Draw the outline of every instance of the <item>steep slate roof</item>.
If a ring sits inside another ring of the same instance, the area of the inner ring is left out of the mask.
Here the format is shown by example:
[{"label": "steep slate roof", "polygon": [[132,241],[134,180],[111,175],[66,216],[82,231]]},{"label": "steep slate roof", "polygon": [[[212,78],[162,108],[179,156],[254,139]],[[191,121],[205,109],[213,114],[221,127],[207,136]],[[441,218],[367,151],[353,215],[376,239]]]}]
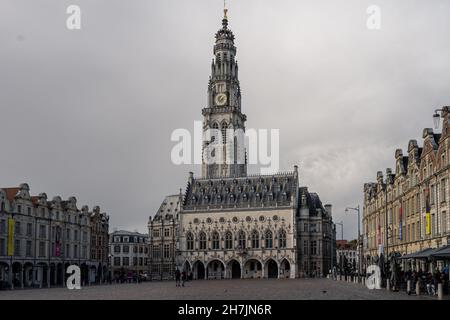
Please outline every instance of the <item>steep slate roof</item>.
[{"label": "steep slate roof", "polygon": [[6,192],[6,196],[9,202],[11,203],[14,199],[17,194],[20,190],[20,188],[16,187],[12,188],[1,188]]},{"label": "steep slate roof", "polygon": [[301,204],[301,200],[303,196],[306,198],[306,205],[309,209],[310,213],[311,216],[317,215],[319,211],[317,210],[322,210],[323,215],[324,214],[328,214],[327,213],[318,194],[313,192],[308,192],[308,191],[307,187],[300,187],[299,190],[299,199],[298,197],[299,205],[300,208]]},{"label": "steep slate roof", "polygon": [[112,236],[133,236],[148,237],[148,234],[138,233],[140,232],[134,232],[123,230],[117,230],[119,231],[115,231],[109,234]]},{"label": "steep slate roof", "polygon": [[283,207],[293,207],[298,185],[298,177],[294,172],[271,175],[258,175],[245,177],[231,178],[207,179],[190,179],[187,186],[183,204],[183,211],[199,211],[219,209],[234,209],[238,208],[242,210],[258,208]]},{"label": "steep slate roof", "polygon": [[169,195],[171,196],[166,196],[161,205],[159,209],[155,215],[153,219],[155,220],[159,220],[163,218],[172,219],[180,210],[181,204],[179,203],[180,201],[180,195]]}]

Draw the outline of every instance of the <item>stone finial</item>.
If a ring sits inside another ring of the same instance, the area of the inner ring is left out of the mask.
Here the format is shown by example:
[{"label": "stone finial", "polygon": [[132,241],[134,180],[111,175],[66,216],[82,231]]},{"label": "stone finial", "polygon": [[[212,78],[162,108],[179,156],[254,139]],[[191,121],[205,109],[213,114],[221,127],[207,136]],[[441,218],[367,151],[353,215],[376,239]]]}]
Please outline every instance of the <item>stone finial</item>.
[{"label": "stone finial", "polygon": [[46,200],[48,199],[46,198],[48,198],[46,193],[40,193],[38,197],[41,199]]},{"label": "stone finial", "polygon": [[74,196],[68,198],[68,200],[69,202],[75,205],[77,202],[77,201],[76,197],[72,197]]},{"label": "stone finial", "polygon": [[424,138],[424,139],[428,136],[434,135],[433,134],[433,129],[429,128],[425,128],[424,130],[423,128],[423,133],[422,138]]},{"label": "stone finial", "polygon": [[21,183],[19,187],[21,190],[30,191],[30,188],[28,184],[26,183]]}]

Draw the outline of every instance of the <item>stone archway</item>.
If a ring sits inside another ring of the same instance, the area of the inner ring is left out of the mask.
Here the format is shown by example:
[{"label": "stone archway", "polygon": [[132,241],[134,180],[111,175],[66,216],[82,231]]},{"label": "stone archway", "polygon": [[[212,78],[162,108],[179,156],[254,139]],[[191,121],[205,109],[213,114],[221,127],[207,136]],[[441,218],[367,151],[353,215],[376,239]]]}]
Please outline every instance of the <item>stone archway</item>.
[{"label": "stone archway", "polygon": [[266,261],[265,268],[265,276],[268,278],[278,278],[278,265],[276,261],[272,259],[268,259],[270,260]]},{"label": "stone archway", "polygon": [[193,267],[194,279],[201,280],[205,279],[206,272],[204,264],[199,260],[197,260],[193,265]]},{"label": "stone archway", "polygon": [[47,272],[48,268],[48,265],[45,263],[41,262],[36,265],[36,272],[37,274],[36,278],[37,282],[41,288],[47,286],[48,276]]},{"label": "stone archway", "polygon": [[291,265],[289,261],[285,258],[285,260],[284,258],[280,264],[280,278],[290,278],[291,272]]},{"label": "stone archway", "polygon": [[224,263],[221,260],[215,259],[209,262],[207,266],[207,279],[223,279],[225,276],[225,267]]},{"label": "stone archway", "polygon": [[262,263],[257,259],[249,259],[245,262],[244,267],[244,278],[261,278],[263,277],[262,268]]},{"label": "stone archway", "polygon": [[14,287],[21,287],[23,283],[23,277],[22,279],[23,274],[23,270],[22,265],[20,262],[14,262],[12,266],[13,282]]},{"label": "stone archway", "polygon": [[28,262],[24,264],[23,269],[23,277],[24,287],[29,287],[33,286],[33,276],[34,278],[33,271],[34,271],[33,264],[30,262]]},{"label": "stone archway", "polygon": [[9,276],[8,271],[9,273],[9,265],[6,263],[0,261],[0,289],[4,289],[3,286],[7,286],[6,285],[9,281]]},{"label": "stone archway", "polygon": [[227,266],[229,277],[229,278],[234,279],[240,279],[241,277],[241,266],[239,262],[237,260],[233,259],[232,260],[228,262]]}]

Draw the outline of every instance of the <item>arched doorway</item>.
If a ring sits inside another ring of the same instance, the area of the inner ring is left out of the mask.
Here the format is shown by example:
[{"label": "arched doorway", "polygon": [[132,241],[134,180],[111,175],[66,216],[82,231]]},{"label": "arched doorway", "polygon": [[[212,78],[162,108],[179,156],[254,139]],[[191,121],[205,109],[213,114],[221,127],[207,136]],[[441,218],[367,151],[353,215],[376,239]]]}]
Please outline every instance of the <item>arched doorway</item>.
[{"label": "arched doorway", "polygon": [[48,285],[48,277],[47,273],[48,267],[46,263],[41,263],[38,263],[36,267],[37,277],[36,276],[37,283],[40,287],[44,287]]},{"label": "arched doorway", "polygon": [[222,261],[218,260],[213,260],[209,262],[207,268],[207,279],[222,279],[224,278],[225,266]]},{"label": "arched doorway", "polygon": [[228,264],[228,268],[232,279],[237,279],[241,278],[241,267],[239,262],[233,259]]},{"label": "arched doorway", "polygon": [[0,289],[5,289],[7,286],[8,281],[9,283],[9,278],[8,274],[9,268],[8,264],[3,262],[0,262]]},{"label": "arched doorway", "polygon": [[278,266],[276,262],[272,259],[269,259],[266,263],[267,277],[270,278],[278,278]]},{"label": "arched doorway", "polygon": [[200,280],[206,279],[205,278],[205,268],[203,262],[199,261],[196,261],[193,266],[194,274],[195,279]]},{"label": "arched doorway", "polygon": [[13,281],[14,287],[19,287],[21,286],[23,282],[22,275],[23,271],[21,263],[17,262],[13,263],[13,269],[12,267],[13,273]]},{"label": "arched doorway", "polygon": [[285,278],[290,278],[290,264],[288,260],[284,258],[280,265],[280,277]]},{"label": "arched doorway", "polygon": [[244,278],[261,278],[263,277],[262,272],[262,265],[260,261],[256,259],[251,259],[247,260],[244,266]]},{"label": "arched doorway", "polygon": [[23,276],[24,286],[27,287],[31,287],[33,284],[33,264],[30,262],[28,262],[24,264],[23,269]]}]

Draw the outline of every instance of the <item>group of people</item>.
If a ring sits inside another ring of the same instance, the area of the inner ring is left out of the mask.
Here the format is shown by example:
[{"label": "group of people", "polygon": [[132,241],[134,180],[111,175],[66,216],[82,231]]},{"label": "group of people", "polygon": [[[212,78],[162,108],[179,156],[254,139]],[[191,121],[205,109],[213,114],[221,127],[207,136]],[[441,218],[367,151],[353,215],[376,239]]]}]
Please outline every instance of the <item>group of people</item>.
[{"label": "group of people", "polygon": [[139,274],[135,272],[128,271],[128,272],[121,271],[119,274],[115,274],[111,280],[110,282],[117,283],[139,283],[147,280],[147,276],[143,274]]},{"label": "group of people", "polygon": [[433,273],[429,272],[425,272],[421,270],[417,271],[406,271],[403,278],[405,283],[410,279],[413,286],[419,281],[420,287],[429,295],[437,295],[437,288],[439,283],[443,283],[444,294],[448,294],[448,286],[449,278],[448,269],[446,268],[441,271],[437,270],[436,269]]},{"label": "group of people", "polygon": [[183,287],[185,286],[185,282],[189,280],[188,274],[185,271],[181,272],[179,271],[181,270],[176,269],[175,274],[175,279],[177,288],[178,287]]}]

